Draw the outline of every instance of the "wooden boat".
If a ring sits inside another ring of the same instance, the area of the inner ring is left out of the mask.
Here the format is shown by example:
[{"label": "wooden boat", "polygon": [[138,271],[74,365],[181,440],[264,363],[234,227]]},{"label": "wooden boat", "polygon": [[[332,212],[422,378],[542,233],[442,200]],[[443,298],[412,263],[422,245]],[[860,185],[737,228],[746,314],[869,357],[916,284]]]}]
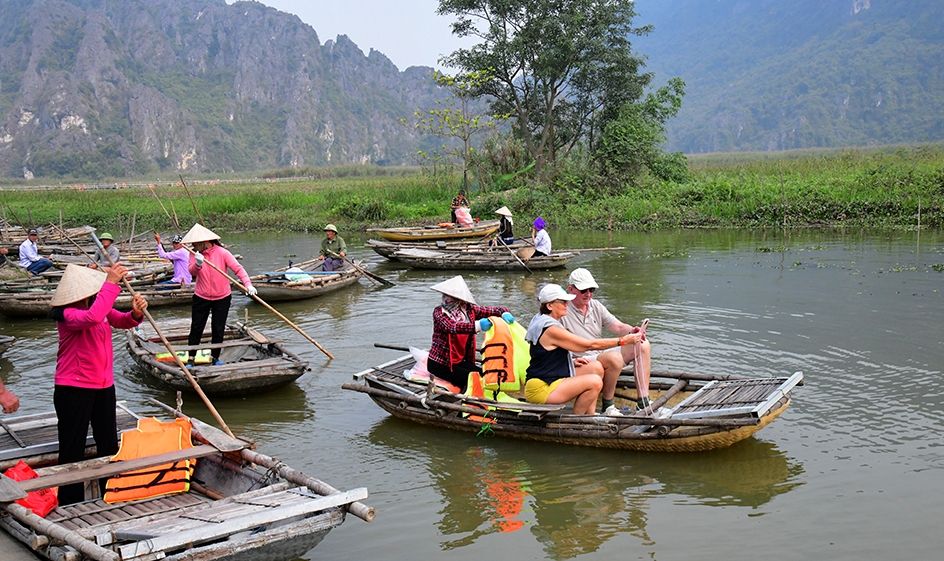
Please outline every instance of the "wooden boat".
[{"label": "wooden boat", "polygon": [[470,227],[417,226],[413,227],[379,228],[368,228],[367,232],[372,232],[387,240],[394,241],[428,241],[470,238],[480,238],[496,233],[499,227],[499,221],[482,221]]},{"label": "wooden boat", "polygon": [[[409,248],[393,252],[393,258],[411,267],[423,269],[454,270],[503,270],[514,271],[535,270],[559,268],[566,266],[567,262],[579,254],[571,252],[565,252],[555,253],[549,256],[535,256],[528,258],[515,257],[507,250],[482,253],[475,253],[418,249]],[[519,252],[526,251],[531,248],[522,248]]]},{"label": "wooden boat", "polygon": [[[220,358],[225,364],[215,366],[210,364],[196,365],[191,369],[191,373],[206,394],[219,395],[234,395],[251,394],[288,384],[304,374],[308,369],[308,363],[286,349],[277,341],[271,340],[254,328],[238,322],[227,326],[222,343],[215,345],[209,343],[209,326],[203,336],[203,343],[192,347],[186,344],[189,331],[189,319],[160,325],[161,330],[177,352],[221,348]],[[145,373],[175,390],[191,390],[191,386],[180,371],[175,362],[162,362],[156,357],[167,350],[149,325],[142,324],[140,328],[127,331],[127,347],[134,361]]]},{"label": "wooden boat", "polygon": [[[343,384],[342,388],[368,394],[381,408],[396,417],[428,425],[475,433],[483,432],[501,436],[573,445],[653,452],[702,451],[726,447],[751,436],[782,414],[788,406],[792,389],[803,382],[802,372],[780,378],[754,378],[653,372],[650,387],[654,414],[639,412],[621,417],[594,415],[574,415],[568,406],[502,402],[450,393],[432,385],[410,382],[402,373],[415,364],[411,355],[363,371],[354,375],[355,382]],[[630,377],[621,377],[617,402],[636,398]]]},{"label": "wooden boat", "polygon": [[[0,477],[0,526],[45,559],[84,561],[182,561],[293,560],[305,554],[344,521],[348,512],[368,521],[374,517],[373,509],[360,501],[368,496],[365,488],[341,491],[250,448],[251,444],[192,418],[194,447],[128,461],[110,462],[108,458],[97,458],[59,466],[41,467],[56,459],[56,417],[54,413],[16,417],[5,420],[9,428],[0,435],[0,455],[7,466],[21,458],[33,467],[40,477],[18,482]],[[98,497],[55,509],[44,519],[12,501],[26,491],[83,482],[97,490],[95,481],[135,468],[152,467],[189,458],[197,459],[189,491],[137,501],[108,504]],[[134,427],[138,416],[123,408],[119,421],[121,430]]]},{"label": "wooden boat", "polygon": [[529,246],[526,242],[518,241],[507,246],[489,246],[485,240],[468,240],[446,241],[442,240],[422,242],[396,242],[371,239],[366,242],[367,246],[383,257],[396,261],[395,252],[407,249],[418,249],[476,254],[493,254],[497,252],[508,252],[508,248],[514,251]]},{"label": "wooden boat", "polygon": [[9,349],[15,341],[15,337],[9,336],[0,335],[0,355],[2,355],[5,351]]},{"label": "wooden boat", "polygon": [[[37,318],[48,317],[50,310],[50,304],[56,285],[50,285],[46,288],[30,289],[19,291],[0,292],[0,313],[8,317],[27,318]],[[182,287],[178,285],[170,285],[177,288],[161,289],[153,285],[146,285],[142,287],[136,287],[137,291],[147,299],[149,308],[172,306],[188,305],[192,302],[193,292],[193,285]],[[127,311],[131,309],[132,296],[127,291],[123,291],[117,298],[114,305],[116,309]]]},{"label": "wooden boat", "polygon": [[340,289],[355,283],[364,275],[362,271],[353,267],[347,267],[338,271],[330,272],[317,271],[323,262],[313,259],[293,265],[303,271],[311,272],[308,277],[300,280],[292,280],[285,277],[288,267],[279,268],[271,273],[252,276],[253,285],[258,291],[258,295],[266,301],[285,301],[307,299]]}]

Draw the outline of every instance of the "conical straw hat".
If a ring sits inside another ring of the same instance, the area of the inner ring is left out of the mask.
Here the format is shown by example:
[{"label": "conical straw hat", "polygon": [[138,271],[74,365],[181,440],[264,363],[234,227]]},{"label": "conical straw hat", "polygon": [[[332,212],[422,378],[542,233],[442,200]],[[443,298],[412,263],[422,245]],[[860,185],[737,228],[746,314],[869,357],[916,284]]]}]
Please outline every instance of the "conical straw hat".
[{"label": "conical straw hat", "polygon": [[69,264],[53,295],[50,305],[56,307],[74,303],[98,293],[104,284],[107,275],[103,272],[75,264]]},{"label": "conical straw hat", "polygon": [[476,304],[471,292],[462,276],[459,275],[430,287],[433,290],[471,304]]},{"label": "conical straw hat", "polygon": [[197,222],[187,233],[184,237],[181,243],[194,243],[215,240],[219,240],[221,237]]},{"label": "conical straw hat", "polygon": [[512,217],[512,214],[510,210],[507,206],[503,206],[495,211],[496,214],[502,215],[508,217]]}]

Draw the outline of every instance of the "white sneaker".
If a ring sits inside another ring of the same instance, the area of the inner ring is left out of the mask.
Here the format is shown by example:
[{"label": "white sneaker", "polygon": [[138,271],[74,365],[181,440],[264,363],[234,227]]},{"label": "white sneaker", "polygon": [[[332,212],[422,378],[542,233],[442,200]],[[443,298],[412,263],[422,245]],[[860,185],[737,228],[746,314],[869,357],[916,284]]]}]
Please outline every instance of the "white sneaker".
[{"label": "white sneaker", "polygon": [[603,415],[607,416],[618,417],[622,417],[625,415],[614,405],[610,405],[604,410]]}]

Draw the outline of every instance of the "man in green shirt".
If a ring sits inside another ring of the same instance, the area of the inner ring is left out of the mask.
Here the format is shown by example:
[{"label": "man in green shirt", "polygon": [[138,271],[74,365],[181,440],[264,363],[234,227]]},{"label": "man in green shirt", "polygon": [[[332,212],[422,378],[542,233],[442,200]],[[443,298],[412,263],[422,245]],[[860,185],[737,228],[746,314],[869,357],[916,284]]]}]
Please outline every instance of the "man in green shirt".
[{"label": "man in green shirt", "polygon": [[344,264],[343,258],[346,256],[346,245],[344,240],[338,234],[338,230],[334,224],[327,224],[324,229],[326,238],[322,240],[319,258],[324,261],[323,267],[324,271],[336,271],[342,269]]}]

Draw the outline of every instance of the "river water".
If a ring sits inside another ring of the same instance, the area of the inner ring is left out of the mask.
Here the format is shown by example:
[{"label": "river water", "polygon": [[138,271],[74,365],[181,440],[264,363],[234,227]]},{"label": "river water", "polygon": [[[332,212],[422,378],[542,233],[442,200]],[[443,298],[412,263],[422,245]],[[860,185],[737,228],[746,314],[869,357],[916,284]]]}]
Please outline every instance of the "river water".
[{"label": "river water", "polygon": [[[941,523],[944,470],[944,394],[940,385],[944,363],[944,232],[808,232],[684,231],[642,234],[554,232],[556,247],[626,247],[619,251],[583,253],[573,265],[590,268],[602,286],[596,295],[619,317],[633,324],[648,316],[654,368],[769,376],[804,371],[806,384],[795,391],[792,408],[754,438],[719,452],[693,454],[639,454],[486,438],[417,426],[391,418],[363,395],[339,389],[354,373],[400,354],[371,346],[375,342],[428,347],[432,310],[440,298],[427,287],[452,273],[413,271],[385,262],[348,235],[351,252],[397,286],[379,289],[365,279],[351,289],[317,299],[277,306],[338,357],[330,363],[312,346],[257,305],[236,297],[231,316],[242,320],[246,311],[255,325],[310,361],[313,370],[290,386],[258,396],[213,400],[232,430],[258,441],[260,450],[342,488],[367,487],[379,515],[371,525],[352,517],[309,554],[311,559],[617,559],[836,559],[938,559],[944,546]],[[13,321],[3,318],[0,332],[20,339],[0,360],[0,372],[30,413],[50,410],[56,339],[51,321]],[[476,272],[464,275],[479,303],[508,305],[524,322],[536,311],[535,295],[542,282],[566,282],[566,270],[532,274]],[[318,240],[299,234],[243,234],[225,239],[252,273],[309,257]],[[115,339],[118,395],[141,412],[154,413],[146,398],[174,399],[133,373],[119,333]],[[192,394],[184,410],[212,421]],[[156,318],[187,317],[188,310],[155,309]]]}]

